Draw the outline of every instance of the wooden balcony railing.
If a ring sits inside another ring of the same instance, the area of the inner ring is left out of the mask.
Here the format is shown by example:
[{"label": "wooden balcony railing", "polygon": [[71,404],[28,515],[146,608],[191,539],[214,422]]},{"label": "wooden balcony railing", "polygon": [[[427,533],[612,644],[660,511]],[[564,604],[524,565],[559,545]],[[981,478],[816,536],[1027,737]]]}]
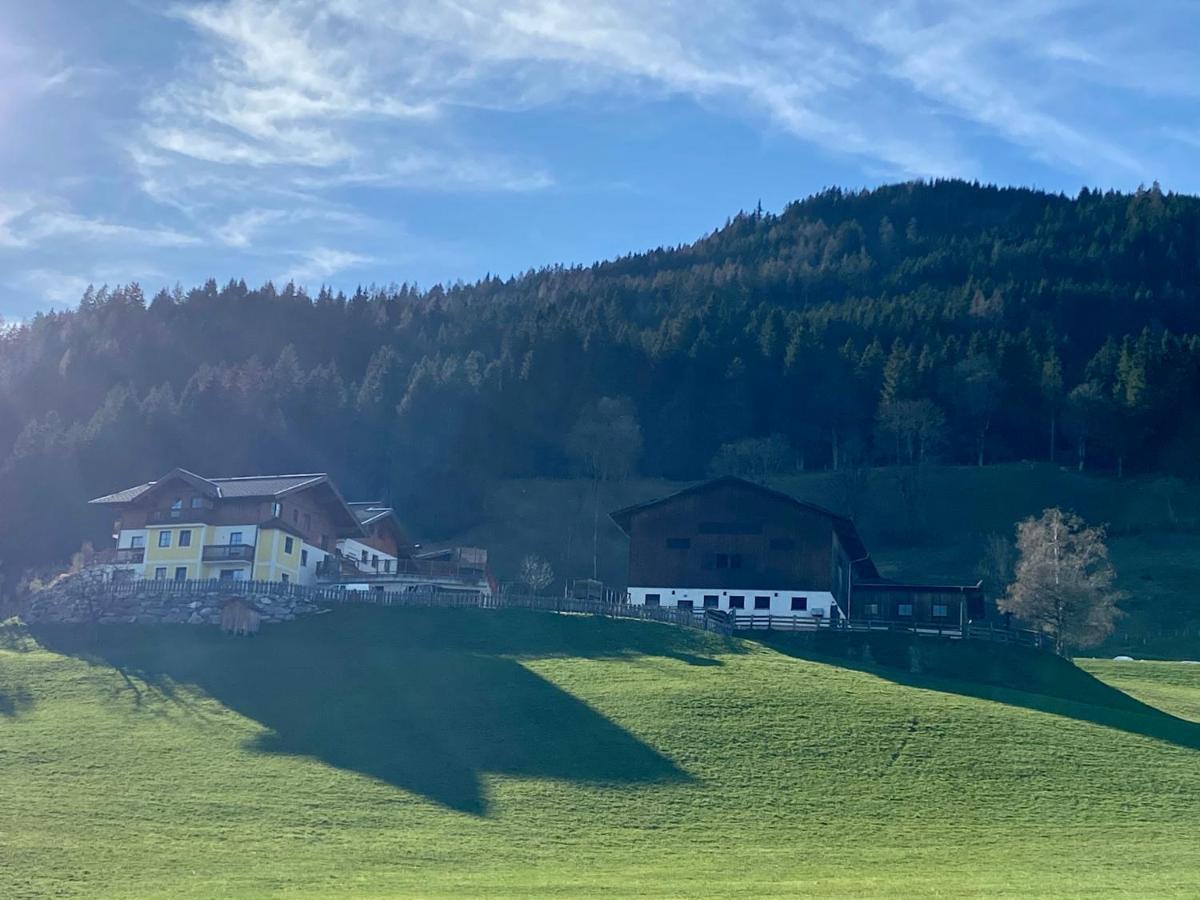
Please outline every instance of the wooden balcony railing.
[{"label": "wooden balcony railing", "polygon": [[139,565],[144,562],[145,548],[110,548],[96,552],[94,559],[96,564],[107,565]]},{"label": "wooden balcony railing", "polygon": [[228,545],[205,545],[202,549],[202,562],[254,562],[255,545],[239,544],[230,544]]}]

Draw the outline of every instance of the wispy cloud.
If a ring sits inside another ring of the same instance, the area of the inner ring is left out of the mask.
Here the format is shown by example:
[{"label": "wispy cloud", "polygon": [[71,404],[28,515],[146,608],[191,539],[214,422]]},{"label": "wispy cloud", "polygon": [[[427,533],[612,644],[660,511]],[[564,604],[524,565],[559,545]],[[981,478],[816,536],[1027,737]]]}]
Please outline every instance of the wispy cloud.
[{"label": "wispy cloud", "polygon": [[296,263],[276,279],[280,284],[291,280],[303,286],[311,282],[319,282],[339,272],[375,262],[372,257],[350,251],[318,246],[296,254],[299,258]]},{"label": "wispy cloud", "polygon": [[[232,0],[180,8],[174,12],[206,41],[207,54],[187,64],[149,105],[151,141],[160,150],[226,166],[299,166],[304,184],[350,183],[508,190],[540,190],[555,181],[541,166],[497,158],[497,153],[477,146],[469,151],[431,140],[431,133],[451,128],[456,111],[466,108],[515,111],[556,104],[575,96],[613,94],[632,99],[681,96],[760,120],[832,153],[861,158],[870,169],[904,176],[979,175],[979,165],[953,122],[963,119],[1040,157],[1084,173],[1143,173],[1148,164],[1102,121],[1083,115],[1071,98],[1100,82],[1151,91],[1196,89],[1197,79],[1154,64],[1130,45],[1127,26],[1104,15],[1088,16],[1076,0],[1026,0],[989,6],[963,0],[904,2],[867,8],[826,0],[800,5],[720,0],[699,4],[648,4],[614,0],[577,4],[556,0],[420,0],[399,5],[383,0],[339,0],[333,3]],[[1061,86],[1052,90],[1045,71],[1055,65]]]},{"label": "wispy cloud", "polygon": [[123,244],[157,247],[181,247],[200,243],[197,237],[166,227],[151,227],[114,222],[82,215],[65,207],[56,199],[40,199],[25,194],[10,197],[0,196],[0,245],[15,248],[28,248],[56,238],[67,238],[90,242],[118,242]]}]

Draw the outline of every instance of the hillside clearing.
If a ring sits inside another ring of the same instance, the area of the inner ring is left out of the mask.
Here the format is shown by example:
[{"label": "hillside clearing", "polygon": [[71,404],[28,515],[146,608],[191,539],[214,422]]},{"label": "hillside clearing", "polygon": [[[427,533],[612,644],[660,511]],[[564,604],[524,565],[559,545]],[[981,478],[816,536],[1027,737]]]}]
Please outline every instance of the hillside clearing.
[{"label": "hillside clearing", "polygon": [[[0,809],[0,896],[204,897],[295,896],[833,896],[1191,896],[1200,859],[1200,726],[1168,714],[1194,719],[1200,699],[1200,666],[1087,662],[1088,669],[1169,712],[1153,710],[1051,656],[987,659],[979,681],[956,679],[973,659],[952,648],[875,644],[864,661],[862,648],[780,640],[772,647],[644,623],[511,611],[346,608],[239,640],[189,627],[46,628],[29,637],[11,627],[0,654],[0,758],[8,794]],[[1031,672],[1021,691],[1004,683]]]}]

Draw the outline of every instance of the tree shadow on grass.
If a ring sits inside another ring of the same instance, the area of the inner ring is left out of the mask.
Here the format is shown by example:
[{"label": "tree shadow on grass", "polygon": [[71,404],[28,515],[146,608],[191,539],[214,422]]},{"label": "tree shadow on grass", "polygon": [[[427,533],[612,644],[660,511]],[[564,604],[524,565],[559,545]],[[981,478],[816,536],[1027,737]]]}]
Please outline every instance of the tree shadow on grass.
[{"label": "tree shadow on grass", "polygon": [[989,700],[1063,716],[1169,742],[1190,749],[1200,749],[1200,725],[1172,715],[1147,704],[1103,682],[1058,655],[1029,648],[975,641],[955,641],[881,633],[877,635],[832,633],[802,634],[776,634],[765,635],[759,642],[793,657],[860,670],[903,685]]},{"label": "tree shadow on grass", "polygon": [[[8,684],[0,677],[0,718],[15,718],[31,709],[33,705],[33,697],[27,687],[21,684]],[[0,621],[0,650],[16,652],[27,652],[37,649],[36,641],[30,636],[27,627],[15,619]],[[0,669],[0,676],[4,674]]]},{"label": "tree shadow on grass", "polygon": [[22,686],[14,687],[0,687],[0,717],[7,718],[15,718],[25,713],[32,708],[33,704],[32,696],[28,690]]},{"label": "tree shadow on grass", "polygon": [[577,656],[597,658],[644,654],[708,661],[725,643],[669,627],[540,613],[467,610],[396,610],[356,607],[266,629],[254,639],[231,638],[213,629],[177,626],[42,627],[35,632],[43,647],[113,667],[170,696],[177,684],[191,685],[270,730],[252,743],[256,751],[313,757],[334,766],[367,775],[463,812],[485,816],[488,809],[481,776],[489,773],[614,785],[687,783],[692,778],[675,763],[575,697],[521,665],[520,657]]}]

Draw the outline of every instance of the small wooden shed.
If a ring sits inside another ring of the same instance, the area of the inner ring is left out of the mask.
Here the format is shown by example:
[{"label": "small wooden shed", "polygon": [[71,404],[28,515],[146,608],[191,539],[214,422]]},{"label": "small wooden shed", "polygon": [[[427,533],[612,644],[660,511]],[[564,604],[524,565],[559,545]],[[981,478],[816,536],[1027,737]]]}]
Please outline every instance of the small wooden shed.
[{"label": "small wooden shed", "polygon": [[263,612],[254,604],[244,597],[229,597],[223,604],[221,614],[221,627],[223,631],[237,635],[248,635],[258,633]]}]

